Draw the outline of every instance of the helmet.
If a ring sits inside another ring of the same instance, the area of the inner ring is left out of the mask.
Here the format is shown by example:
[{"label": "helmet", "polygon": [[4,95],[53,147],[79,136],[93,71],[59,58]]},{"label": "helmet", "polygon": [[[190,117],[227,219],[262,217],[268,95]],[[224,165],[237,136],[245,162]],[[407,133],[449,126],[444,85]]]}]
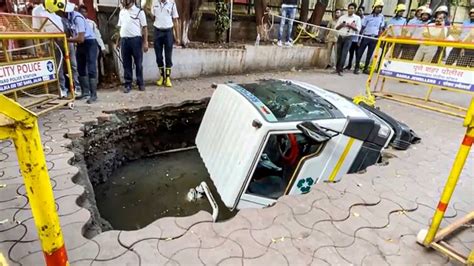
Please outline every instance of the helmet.
[{"label": "helmet", "polygon": [[384,6],[384,2],[381,0],[376,0],[373,6],[371,7],[373,8],[378,7],[382,7]]},{"label": "helmet", "polygon": [[447,14],[448,14],[448,7],[444,5],[439,6],[435,11],[435,14],[439,12],[443,12]]},{"label": "helmet", "polygon": [[404,4],[398,4],[395,10],[395,13],[397,13],[401,11],[405,11],[406,9],[406,5]]},{"label": "helmet", "polygon": [[422,11],[427,7],[424,6],[420,6],[415,10],[418,11]]},{"label": "helmet", "polygon": [[474,8],[471,8],[469,12],[469,14],[470,14],[474,13]]},{"label": "helmet", "polygon": [[432,14],[432,10],[430,8],[427,8],[423,9],[423,10],[421,14],[427,14],[431,16]]},{"label": "helmet", "polygon": [[50,13],[54,13],[58,11],[64,11],[66,7],[67,3],[67,0],[45,0],[45,9],[49,11]]}]

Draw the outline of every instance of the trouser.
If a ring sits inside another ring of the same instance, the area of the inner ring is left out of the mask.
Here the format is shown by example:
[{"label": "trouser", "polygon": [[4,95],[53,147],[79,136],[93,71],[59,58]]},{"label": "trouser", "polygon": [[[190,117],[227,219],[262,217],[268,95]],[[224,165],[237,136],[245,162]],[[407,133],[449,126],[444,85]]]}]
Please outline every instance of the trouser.
[{"label": "trouser", "polygon": [[336,70],[340,72],[342,72],[350,46],[352,42],[352,36],[340,36],[338,37],[337,48],[337,59]]},{"label": "trouser", "polygon": [[349,59],[347,67],[349,68],[353,67],[352,66],[353,59],[356,54],[359,47],[358,42],[359,41],[352,41],[349,51]]},{"label": "trouser", "polygon": [[76,50],[74,43],[68,43],[68,45],[70,60],[71,68],[73,77],[73,81],[74,87],[76,91],[81,90],[80,84],[79,81],[79,77],[77,61]]},{"label": "trouser", "polygon": [[[162,68],[166,66],[166,68],[171,68],[173,64],[172,63],[172,57],[173,43],[174,41],[172,28],[166,29],[159,29],[155,27],[154,34],[154,48],[156,56],[156,61],[159,68]],[[162,57],[164,52],[164,58]]]},{"label": "trouser", "polygon": [[400,58],[401,55],[404,48],[405,48],[403,44],[394,44],[393,51],[393,53],[391,57],[394,58]]},{"label": "trouser", "polygon": [[[362,56],[367,48],[367,52],[366,57],[364,68],[365,71],[368,71],[368,68],[377,43],[376,39],[367,38],[363,37],[360,45],[357,51],[356,61],[355,70],[359,69]],[[372,37],[377,37],[375,36],[369,36]]]},{"label": "trouser", "polygon": [[91,79],[97,79],[97,51],[98,47],[95,39],[86,39],[84,42],[77,45],[77,52],[76,50],[77,62],[78,72],[80,77],[84,77],[88,76],[90,80]]},{"label": "trouser", "polygon": [[144,86],[143,73],[143,68],[142,64],[143,60],[143,39],[140,35],[136,37],[126,38],[121,38],[121,51],[122,61],[124,72],[125,87],[131,87],[133,79],[133,64],[135,64],[136,83],[139,87]]},{"label": "trouser", "polygon": [[70,86],[66,86],[66,80],[64,75],[65,69],[64,71],[65,62],[64,51],[63,42],[61,41],[55,41],[56,45],[55,49],[55,53],[57,69],[57,76],[59,83],[61,96],[67,96],[68,90],[67,88]]},{"label": "trouser", "polygon": [[337,42],[328,42],[327,44],[328,48],[327,59],[326,57],[327,66],[335,66],[335,60],[333,54],[336,51],[334,51],[337,46]]},{"label": "trouser", "polygon": [[282,7],[281,11],[282,13],[282,17],[280,22],[280,26],[278,34],[278,41],[282,40],[285,25],[287,24],[288,25],[287,29],[286,42],[289,42],[291,38],[293,26],[293,24],[296,14],[296,7]]},{"label": "trouser", "polygon": [[420,45],[420,46],[414,57],[414,61],[419,62],[432,62],[435,56],[437,51],[437,47],[435,46]]}]

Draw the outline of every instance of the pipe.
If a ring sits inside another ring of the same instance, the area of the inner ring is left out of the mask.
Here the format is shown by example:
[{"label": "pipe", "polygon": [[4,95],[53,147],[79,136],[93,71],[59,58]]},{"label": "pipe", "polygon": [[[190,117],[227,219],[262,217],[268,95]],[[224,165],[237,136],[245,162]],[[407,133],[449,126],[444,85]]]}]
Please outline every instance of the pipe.
[{"label": "pipe", "polygon": [[206,182],[202,181],[200,185],[207,197],[213,210],[212,216],[213,220],[213,222],[216,222],[218,217],[218,213],[219,211],[218,206],[209,188],[206,183]]}]

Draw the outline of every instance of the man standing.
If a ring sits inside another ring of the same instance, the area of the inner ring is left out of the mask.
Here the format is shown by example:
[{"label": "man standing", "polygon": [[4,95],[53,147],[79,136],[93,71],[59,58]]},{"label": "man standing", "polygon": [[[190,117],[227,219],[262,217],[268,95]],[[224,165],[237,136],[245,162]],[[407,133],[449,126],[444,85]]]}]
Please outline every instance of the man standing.
[{"label": "man standing", "polygon": [[[35,2],[35,6],[32,11],[32,28],[37,31],[52,33],[64,32],[64,27],[62,21],[60,17],[54,13],[48,12],[43,5],[42,1],[37,1],[39,2]],[[55,54],[57,67],[58,79],[60,87],[60,97],[62,98],[67,97],[68,91],[66,87],[66,83],[64,75],[64,45],[62,40],[54,40],[57,45],[55,50]],[[43,52],[41,46],[38,47],[38,52],[41,53]],[[46,19],[46,18],[50,19],[43,26],[43,23]],[[62,58],[60,57],[62,52]]]},{"label": "man standing", "polygon": [[[96,65],[97,43],[95,37],[95,35],[83,16],[78,12],[74,11],[75,5],[71,3],[67,3],[64,10],[57,11],[58,15],[64,17],[71,26],[72,36],[68,38],[68,42],[77,44],[76,55],[78,72],[79,74],[79,81],[82,90],[82,94],[80,98],[84,98],[90,96],[87,101],[89,105],[97,100],[97,76]],[[54,0],[47,0],[50,1],[57,2]]]},{"label": "man standing", "polygon": [[[158,87],[164,85],[167,87],[172,87],[171,79],[172,57],[173,41],[174,43],[173,32],[173,26],[179,17],[177,10],[176,3],[172,0],[153,0],[153,4],[151,10],[154,22],[154,46],[158,68],[160,73],[160,77],[157,82]],[[163,52],[165,61],[163,61]]]},{"label": "man standing", "polygon": [[[100,59],[102,57],[101,54],[104,55],[108,52],[102,39],[102,37],[100,31],[99,31],[96,23],[92,20],[88,18],[88,10],[86,6],[82,4],[79,8],[79,12],[86,18],[86,21],[93,30],[94,33],[96,38],[97,43],[100,49],[99,51],[98,49],[97,60],[97,65],[99,65]],[[98,75],[101,71],[97,71]],[[99,69],[99,67],[96,68]]]},{"label": "man standing", "polygon": [[328,24],[328,26],[329,30],[327,30],[327,34],[325,40],[326,40],[328,49],[327,64],[326,68],[331,68],[335,66],[333,55],[334,49],[336,45],[338,37],[338,35],[335,29],[336,27],[337,22],[340,16],[342,11],[340,9],[336,9],[333,16],[333,20],[331,20]]},{"label": "man standing", "polygon": [[[450,52],[448,57],[446,60],[446,65],[453,65],[455,62],[457,66],[469,67],[473,67],[474,59],[474,50],[470,49],[453,48]],[[471,8],[469,14],[469,19],[463,22],[461,33],[458,39],[463,42],[472,42],[474,34],[474,8]],[[464,50],[464,54],[465,55],[461,56],[461,51]]]},{"label": "man standing", "polygon": [[295,19],[297,8],[297,0],[283,0],[282,2],[281,11],[281,15],[282,17],[280,22],[280,26],[278,34],[278,40],[277,44],[278,46],[282,46],[282,40],[284,32],[284,28],[287,21],[288,19],[288,25],[285,45],[289,47],[293,46],[292,45],[292,41],[291,37],[294,19]]},{"label": "man standing", "polygon": [[383,29],[384,25],[384,18],[383,14],[381,14],[384,4],[381,0],[377,0],[373,6],[373,10],[371,14],[365,17],[363,23],[361,33],[362,35],[367,36],[362,38],[359,48],[357,52],[355,69],[354,70],[354,74],[359,74],[360,61],[367,47],[366,61],[365,59],[364,72],[365,74],[369,74],[369,67],[371,59],[377,43],[377,39],[379,35]]},{"label": "man standing", "polygon": [[[444,13],[439,12],[435,19],[435,23],[429,23],[427,28],[426,26],[422,34],[424,40],[445,40],[447,36],[448,31],[445,25],[445,21],[446,17]],[[414,61],[419,62],[437,63],[439,57],[443,55],[439,51],[437,54],[438,47],[430,45],[420,45],[420,46],[416,54],[415,53]]]},{"label": "man standing", "polygon": [[337,22],[336,29],[339,35],[337,43],[337,58],[336,71],[333,73],[337,73],[340,76],[342,76],[343,68],[345,63],[349,48],[352,42],[353,36],[359,32],[361,28],[361,22],[360,17],[354,14],[357,7],[356,3],[350,3],[348,6],[348,15],[342,15]]},{"label": "man standing", "polygon": [[121,49],[122,63],[124,70],[124,93],[128,93],[131,91],[133,78],[133,64],[135,64],[136,83],[140,91],[144,91],[145,87],[143,77],[143,68],[142,64],[143,60],[143,52],[148,52],[148,38],[147,23],[145,13],[142,9],[140,9],[135,5],[133,0],[122,0],[121,4],[123,7],[119,14],[119,20],[117,26],[120,27],[120,39],[118,43]]},{"label": "man standing", "polygon": [[[358,35],[354,35],[352,41],[349,51],[349,58],[347,66],[345,68],[346,70],[350,70],[352,68],[352,64],[353,60],[356,55],[359,45],[360,38]],[[357,10],[356,15],[360,17],[361,21],[362,22],[363,22],[365,9],[363,6],[359,6],[359,7]]]},{"label": "man standing", "polygon": [[408,21],[407,25],[418,25],[423,24],[421,19],[421,15],[425,8],[426,8],[425,6],[421,6],[416,9],[416,10],[413,18]]},{"label": "man standing", "polygon": [[[406,24],[406,20],[403,16],[406,10],[406,8],[405,4],[398,4],[395,10],[395,16],[390,19],[387,24],[389,28],[388,32],[389,36],[398,38],[402,36],[402,32],[404,32],[404,25]],[[392,57],[395,58],[399,58],[401,54],[403,45],[397,44],[396,45],[395,43]]]}]

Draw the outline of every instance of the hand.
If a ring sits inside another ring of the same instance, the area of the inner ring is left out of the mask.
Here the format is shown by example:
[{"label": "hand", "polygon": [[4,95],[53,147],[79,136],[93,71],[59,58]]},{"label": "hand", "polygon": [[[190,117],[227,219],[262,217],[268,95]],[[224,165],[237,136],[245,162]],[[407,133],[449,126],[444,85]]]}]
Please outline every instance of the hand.
[{"label": "hand", "polygon": [[149,47],[148,48],[148,43],[146,40],[143,44],[143,52],[146,53],[148,51]]},{"label": "hand", "polygon": [[108,53],[106,49],[102,49],[104,50],[101,50],[102,55],[106,55]]}]

